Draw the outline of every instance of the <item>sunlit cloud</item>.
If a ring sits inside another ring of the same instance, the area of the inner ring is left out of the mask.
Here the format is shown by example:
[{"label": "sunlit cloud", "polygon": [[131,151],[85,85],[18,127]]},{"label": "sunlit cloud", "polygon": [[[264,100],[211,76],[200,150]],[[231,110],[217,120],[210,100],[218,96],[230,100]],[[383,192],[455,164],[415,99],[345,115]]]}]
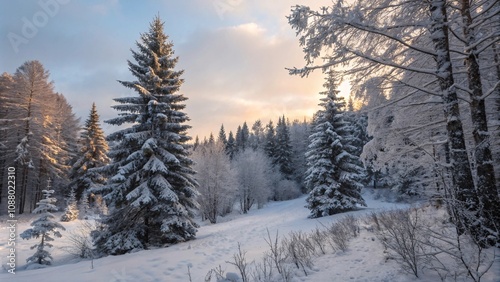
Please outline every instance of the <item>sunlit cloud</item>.
[{"label": "sunlit cloud", "polygon": [[[146,32],[153,17],[158,13],[165,22],[165,30],[174,44],[175,51],[179,58],[178,68],[186,70],[183,76],[185,82],[180,91],[188,97],[186,109],[193,127],[189,134],[202,137],[217,131],[223,123],[229,132],[245,121],[252,123],[258,119],[266,122],[284,114],[291,120],[311,117],[317,107],[323,82],[323,75],[318,71],[306,79],[288,75],[285,67],[300,67],[304,65],[302,50],[285,17],[296,2],[288,1],[230,1],[222,0],[210,1],[198,0],[161,2],[157,1],[108,1],[67,1],[27,44],[20,46],[17,55],[6,40],[0,42],[0,72],[12,72],[27,60],[39,59],[50,72],[57,91],[64,94],[78,116],[85,120],[92,102],[96,102],[103,120],[115,117],[117,113],[110,108],[114,98],[136,94],[121,85],[116,80],[133,80],[126,61],[132,59],[130,49],[134,49],[141,32]],[[0,17],[0,34],[5,35],[10,31],[21,32],[23,16],[28,18],[41,9],[37,0],[29,1],[11,1],[7,4],[0,2],[0,9],[5,13],[5,17]],[[112,126],[105,126],[106,133],[110,133],[117,129]],[[225,11],[217,10],[216,4],[225,4]]]},{"label": "sunlit cloud", "polygon": [[[316,107],[318,98],[317,93],[321,90],[323,78],[320,72],[308,78],[293,77],[288,74],[285,67],[303,63],[301,51],[294,38],[280,38],[268,33],[264,27],[252,22],[239,25],[212,30],[200,30],[193,34],[185,43],[178,47],[180,58],[180,66],[186,70],[185,75],[186,82],[183,88],[188,98],[188,111],[191,117],[194,131],[204,135],[219,128],[223,122],[228,129],[233,130],[245,121],[252,123],[258,119],[266,121],[271,119],[276,121],[279,116],[285,114],[291,119],[309,117]],[[200,71],[193,72],[193,68]],[[200,109],[204,105],[205,109]]]}]

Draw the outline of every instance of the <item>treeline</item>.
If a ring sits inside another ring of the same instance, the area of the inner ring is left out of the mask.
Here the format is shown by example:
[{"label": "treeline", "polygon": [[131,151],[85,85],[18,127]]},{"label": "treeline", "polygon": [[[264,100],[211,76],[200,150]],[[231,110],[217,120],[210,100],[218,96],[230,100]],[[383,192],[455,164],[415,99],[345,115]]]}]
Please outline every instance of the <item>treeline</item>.
[{"label": "treeline", "polygon": [[295,120],[291,122],[284,116],[279,117],[275,127],[272,120],[265,125],[259,120],[255,121],[250,129],[246,122],[238,127],[235,134],[231,131],[227,135],[223,124],[216,138],[212,133],[201,142],[196,138],[193,148],[194,152],[193,157],[199,185],[201,213],[203,219],[216,223],[218,216],[223,216],[231,212],[235,202],[239,203],[240,211],[246,214],[253,205],[260,207],[270,200],[278,201],[291,199],[307,193],[311,193],[309,200],[312,218],[340,212],[356,208],[356,203],[365,204],[359,193],[362,187],[372,180],[372,175],[366,172],[360,158],[363,146],[370,140],[366,130],[367,116],[354,110],[352,99],[348,103],[340,96],[333,76],[329,75],[326,79],[321,106],[325,108],[317,112],[312,121],[303,121]]},{"label": "treeline", "polygon": [[255,205],[261,207],[270,200],[288,200],[299,196],[305,191],[302,180],[305,163],[305,153],[309,128],[309,123],[296,120],[291,123],[284,117],[279,117],[276,127],[271,120],[265,125],[259,120],[255,121],[250,129],[246,122],[238,127],[235,135],[231,130],[227,135],[223,124],[216,138],[212,134],[201,142],[196,137],[193,149],[193,158],[199,184],[201,212],[203,218],[215,223],[218,216],[222,216],[232,211],[234,203],[238,201],[241,212],[246,213]]},{"label": "treeline", "polygon": [[[9,166],[15,168],[16,174],[16,189],[17,213],[32,212],[36,208],[36,204],[42,197],[42,192],[48,179],[52,179],[53,185],[62,188],[57,191],[60,200],[67,191],[68,181],[68,173],[72,160],[76,155],[78,148],[77,140],[80,124],[62,93],[55,93],[53,84],[49,78],[49,73],[39,61],[28,61],[18,68],[14,74],[3,73],[0,77],[0,174],[1,181],[0,192],[0,203],[5,207],[7,202],[7,174]],[[3,209],[0,213],[6,213]]]}]

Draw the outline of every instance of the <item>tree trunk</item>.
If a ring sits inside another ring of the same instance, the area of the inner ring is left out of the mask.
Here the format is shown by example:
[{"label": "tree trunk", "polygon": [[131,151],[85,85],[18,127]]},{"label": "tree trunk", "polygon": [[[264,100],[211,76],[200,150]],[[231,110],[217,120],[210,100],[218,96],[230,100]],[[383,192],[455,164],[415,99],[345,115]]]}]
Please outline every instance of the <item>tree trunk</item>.
[{"label": "tree trunk", "polygon": [[19,196],[19,200],[18,213],[21,214],[24,212],[24,208],[26,199],[26,189],[28,174],[28,167],[26,166],[22,166],[22,170],[20,176],[21,181],[21,185],[19,185],[19,192],[20,190]]},{"label": "tree trunk", "polygon": [[[500,88],[497,88],[495,92],[496,92],[496,118],[499,125],[497,131],[497,135],[490,139],[495,141],[493,148],[496,148],[496,155],[494,155],[494,163],[497,163],[496,170],[496,174],[497,192],[500,196],[500,159],[500,134],[498,134],[500,131]],[[494,62],[496,66],[496,73],[497,81],[500,81],[500,51],[498,48],[496,43],[492,44],[492,48],[494,55]],[[498,147],[494,147],[495,145]]]},{"label": "tree trunk", "polygon": [[[148,249],[148,246],[150,242],[149,225],[149,218],[148,216],[144,216],[145,234],[144,233],[145,239],[145,243],[144,245],[146,246],[145,249]],[[149,215],[149,210],[148,213]]]},{"label": "tree trunk", "polygon": [[[452,179],[452,191],[454,199],[460,207],[457,215],[461,217],[466,210],[476,214],[479,208],[472,175],[471,168],[465,144],[464,133],[460,115],[458,99],[453,76],[450,55],[445,0],[436,0],[430,1],[431,25],[430,31],[436,54],[437,72],[436,72],[442,94],[448,139],[450,150],[450,156]],[[464,218],[457,218],[457,220],[464,219],[464,227],[474,232],[472,222]],[[466,209],[463,212],[460,208]]]},{"label": "tree trunk", "polygon": [[472,47],[475,43],[475,36],[474,31],[471,27],[473,23],[470,11],[470,5],[468,0],[461,0],[461,7],[460,11],[463,19],[463,32],[466,45],[465,52],[468,54],[465,60],[467,68],[467,72],[471,101],[470,105],[473,128],[473,136],[475,144],[475,148],[474,152],[476,165],[477,178],[476,182],[477,186],[477,193],[479,200],[480,213],[483,223],[488,229],[495,230],[495,223],[500,223],[500,200],[497,193],[496,182],[493,164],[493,159],[490,147],[490,134],[488,131],[487,119],[484,99],[479,65],[477,59],[477,47]]},{"label": "tree trunk", "polygon": [[[27,191],[28,180],[29,168],[29,160],[25,159],[18,163],[23,167],[22,171],[20,191],[21,191],[19,199],[19,214],[22,214],[24,211],[26,201]],[[32,80],[31,87],[28,101],[26,122],[25,129],[25,136],[27,139],[26,143],[26,147],[29,147],[29,143],[31,131],[31,126],[30,124],[32,112],[32,105],[34,93],[34,84]]]},{"label": "tree trunk", "polygon": [[432,22],[431,29],[432,38],[436,52],[437,72],[440,87],[443,94],[444,108],[444,112],[447,124],[446,125],[450,150],[450,159],[452,166],[453,183],[458,200],[463,201],[474,198],[474,185],[465,143],[463,127],[461,121],[457,94],[452,73],[452,67],[449,50],[448,36],[448,32],[446,24],[447,20],[447,15],[444,0],[431,1],[430,8]]},{"label": "tree trunk", "polygon": [[[45,245],[45,236],[47,235],[43,234],[42,234],[41,238],[41,242],[39,246],[38,247],[39,250],[43,250]],[[42,264],[43,257],[39,256],[38,259],[38,264]]]}]

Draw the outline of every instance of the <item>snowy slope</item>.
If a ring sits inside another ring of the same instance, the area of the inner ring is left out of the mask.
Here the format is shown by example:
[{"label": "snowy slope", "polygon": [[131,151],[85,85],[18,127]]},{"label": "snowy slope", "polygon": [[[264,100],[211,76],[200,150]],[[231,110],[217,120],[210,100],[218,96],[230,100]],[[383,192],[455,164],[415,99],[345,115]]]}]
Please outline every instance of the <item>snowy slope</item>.
[{"label": "snowy slope", "polygon": [[[55,242],[56,246],[52,252],[56,265],[44,269],[30,270],[18,270],[15,276],[6,272],[0,273],[0,281],[70,281],[74,282],[81,281],[189,281],[188,266],[190,267],[192,281],[202,281],[209,270],[220,265],[228,272],[236,272],[236,268],[224,262],[231,260],[239,241],[243,250],[247,251],[247,258],[249,262],[260,259],[267,246],[264,240],[267,234],[266,227],[273,235],[277,229],[280,235],[284,235],[293,230],[309,231],[322,224],[327,224],[344,216],[343,214],[317,219],[307,219],[309,212],[305,207],[305,196],[295,200],[271,203],[261,210],[252,210],[248,215],[235,215],[228,221],[200,227],[196,240],[162,249],[149,250],[120,256],[111,256],[95,260],[93,270],[90,261],[68,262],[68,256],[60,248],[68,244],[64,237]],[[297,277],[295,281],[431,281],[436,277],[430,276],[423,280],[418,280],[401,272],[394,261],[385,262],[383,251],[380,243],[375,240],[375,234],[363,231],[360,236],[351,241],[350,250],[345,253],[328,254],[315,260],[314,272],[308,276]],[[351,212],[360,216],[375,209],[392,208],[402,208],[404,204],[391,204],[374,200],[369,192],[364,194],[369,208]],[[18,267],[23,268],[25,259],[34,252],[28,248],[33,242],[18,240]],[[6,261],[7,246],[1,241],[0,252],[2,256],[2,266]],[[78,222],[63,223],[68,230],[78,227]],[[28,222],[19,223],[18,230],[22,231],[28,227]],[[1,236],[7,239],[7,230],[3,224]],[[492,274],[484,281],[495,281]]]}]

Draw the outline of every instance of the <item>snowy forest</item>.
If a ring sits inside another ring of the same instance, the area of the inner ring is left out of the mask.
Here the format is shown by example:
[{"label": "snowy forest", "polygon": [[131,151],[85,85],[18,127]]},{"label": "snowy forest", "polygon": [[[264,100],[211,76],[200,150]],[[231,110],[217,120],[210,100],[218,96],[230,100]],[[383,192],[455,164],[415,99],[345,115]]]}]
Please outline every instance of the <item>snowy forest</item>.
[{"label": "snowy forest", "polygon": [[[174,45],[169,39],[167,26],[157,15],[132,48],[128,68],[135,80],[119,82],[132,96],[120,96],[109,102],[117,117],[103,121],[89,96],[88,117],[78,119],[63,93],[56,93],[48,70],[37,60],[26,61],[13,73],[3,73],[0,78],[0,206],[6,207],[10,199],[8,173],[13,166],[16,172],[16,215],[34,214],[30,229],[18,231],[22,239],[39,241],[27,262],[34,265],[50,265],[54,260],[49,251],[58,239],[65,236],[65,223],[94,219],[94,226],[87,225],[85,239],[78,239],[77,255],[84,259],[96,259],[162,248],[168,249],[185,242],[196,242],[199,229],[225,222],[237,215],[246,216],[269,205],[302,198],[311,220],[360,210],[370,206],[366,191],[392,194],[392,202],[411,206],[405,214],[388,212],[368,215],[371,226],[362,232],[375,232],[404,270],[419,278],[423,270],[436,272],[442,281],[452,281],[452,268],[442,256],[448,254],[463,270],[459,281],[480,281],[499,257],[494,253],[491,265],[485,254],[500,247],[500,2],[495,0],[456,0],[402,1],[398,0],[350,1],[333,0],[330,6],[316,10],[306,6],[293,6],[286,18],[304,54],[303,66],[283,66],[283,70],[298,79],[320,71],[324,77],[323,89],[318,95],[318,111],[311,117],[292,120],[283,113],[274,120],[242,121],[238,128],[226,128],[223,123],[208,136],[191,136],[185,102],[188,98],[182,91],[184,70],[178,68]],[[325,256],[329,245],[335,251],[346,251],[349,238],[359,237],[361,221],[347,216],[338,224],[327,227],[325,233],[316,227],[316,234],[292,233],[282,243],[267,229],[268,257],[251,273],[239,244],[231,264],[239,270],[235,275],[213,268],[204,281],[230,281],[294,281],[295,270],[301,278],[308,275],[314,269],[311,256]],[[445,214],[440,225],[423,229],[417,215],[430,206]],[[342,95],[338,85],[349,80],[351,87],[349,97]],[[467,261],[462,244],[479,255]],[[114,132],[104,133],[103,124],[111,125]],[[2,219],[8,209],[1,208]]]}]

